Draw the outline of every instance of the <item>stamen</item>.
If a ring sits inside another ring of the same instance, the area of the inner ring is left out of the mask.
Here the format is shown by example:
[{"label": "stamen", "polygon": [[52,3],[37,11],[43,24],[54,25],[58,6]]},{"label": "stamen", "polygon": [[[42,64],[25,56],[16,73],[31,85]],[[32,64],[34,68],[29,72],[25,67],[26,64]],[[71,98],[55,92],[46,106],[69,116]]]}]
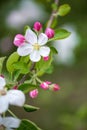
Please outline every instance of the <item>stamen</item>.
[{"label": "stamen", "polygon": [[40,46],[40,45],[37,44],[39,43],[36,43],[33,45],[35,50],[39,50]]}]

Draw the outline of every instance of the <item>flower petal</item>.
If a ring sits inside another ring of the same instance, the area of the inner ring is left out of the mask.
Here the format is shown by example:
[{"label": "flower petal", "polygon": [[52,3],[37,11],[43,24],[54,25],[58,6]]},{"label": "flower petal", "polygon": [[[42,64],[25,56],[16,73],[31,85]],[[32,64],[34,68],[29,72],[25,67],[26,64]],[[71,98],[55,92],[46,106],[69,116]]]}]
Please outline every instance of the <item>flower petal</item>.
[{"label": "flower petal", "polygon": [[39,61],[41,57],[38,51],[34,50],[30,55],[30,57],[31,61],[36,62],[38,62]]},{"label": "flower petal", "polygon": [[3,96],[0,96],[0,114],[4,112],[8,109],[9,104],[7,95]]},{"label": "flower petal", "polygon": [[23,106],[25,101],[25,96],[22,91],[18,90],[9,90],[7,93],[8,98],[9,102],[9,104],[19,106]]},{"label": "flower petal", "polygon": [[18,128],[20,124],[21,121],[19,119],[11,117],[6,117],[2,119],[3,121],[3,125],[8,128]]},{"label": "flower petal", "polygon": [[35,33],[30,29],[27,29],[26,32],[25,37],[26,41],[27,41],[31,44],[37,43],[37,37]]},{"label": "flower petal", "polygon": [[26,56],[31,53],[33,49],[32,45],[28,44],[25,43],[23,46],[18,47],[17,51],[20,56]]},{"label": "flower petal", "polygon": [[43,33],[41,33],[38,37],[38,43],[39,45],[43,45],[47,43],[48,39],[48,37]]},{"label": "flower petal", "polygon": [[6,84],[5,77],[4,79],[1,75],[0,78],[0,90],[3,89]]},{"label": "flower petal", "polygon": [[41,56],[45,57],[49,55],[50,51],[50,48],[46,46],[43,46],[42,48],[41,46],[39,52]]}]

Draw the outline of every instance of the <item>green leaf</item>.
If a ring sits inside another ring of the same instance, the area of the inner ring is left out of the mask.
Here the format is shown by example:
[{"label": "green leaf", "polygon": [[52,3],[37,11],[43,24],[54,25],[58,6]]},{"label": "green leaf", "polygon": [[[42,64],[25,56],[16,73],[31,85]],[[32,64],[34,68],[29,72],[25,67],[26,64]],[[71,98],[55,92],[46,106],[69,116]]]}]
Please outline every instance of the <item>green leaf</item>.
[{"label": "green leaf", "polygon": [[25,93],[27,93],[32,90],[36,88],[37,88],[37,86],[32,84],[24,83],[25,84],[21,84],[18,88],[20,90],[24,92]]},{"label": "green leaf", "polygon": [[59,29],[55,31],[55,35],[51,40],[50,38],[49,42],[55,40],[60,40],[68,37],[71,33],[64,29]]},{"label": "green leaf", "polygon": [[42,59],[38,62],[36,64],[37,75],[40,76],[42,76],[50,66],[52,62],[53,58],[52,59],[52,54],[48,57],[50,57],[48,61],[45,61]]},{"label": "green leaf", "polygon": [[12,65],[18,61],[20,56],[19,56],[17,52],[15,52],[11,54],[8,59],[6,63],[7,70],[10,72],[13,72],[14,70],[14,66]]},{"label": "green leaf", "polygon": [[61,5],[58,10],[58,15],[60,16],[64,16],[68,14],[69,13],[71,9],[70,5],[66,4],[62,5]]},{"label": "green leaf", "polygon": [[47,74],[51,74],[53,72],[54,68],[51,64],[48,69],[46,71]]},{"label": "green leaf", "polygon": [[1,74],[3,66],[3,63],[6,57],[1,57],[0,60],[0,74]]},{"label": "green leaf", "polygon": [[24,27],[24,31],[26,34],[26,30],[31,28],[27,25]]},{"label": "green leaf", "polygon": [[25,104],[23,107],[24,107],[25,111],[30,112],[36,111],[40,108],[37,107]]},{"label": "green leaf", "polygon": [[21,122],[20,126],[18,126],[20,127],[16,129],[18,130],[41,130],[36,124],[29,120],[23,119]]},{"label": "green leaf", "polygon": [[29,69],[27,64],[19,61],[19,62],[13,64],[14,69],[16,70],[20,70],[20,73],[25,74],[29,72]]},{"label": "green leaf", "polygon": [[54,47],[50,47],[52,53],[54,54],[58,54],[58,52],[56,48]]}]

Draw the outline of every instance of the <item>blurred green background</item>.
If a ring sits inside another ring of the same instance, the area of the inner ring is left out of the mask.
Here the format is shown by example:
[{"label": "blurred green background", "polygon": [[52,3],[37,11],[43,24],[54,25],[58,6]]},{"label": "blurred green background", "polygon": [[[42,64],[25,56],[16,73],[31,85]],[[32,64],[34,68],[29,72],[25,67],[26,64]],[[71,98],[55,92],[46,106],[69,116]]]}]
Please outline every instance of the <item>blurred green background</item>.
[{"label": "blurred green background", "polygon": [[[40,110],[36,112],[32,113],[27,113],[23,111],[24,110],[18,108],[14,110],[16,114],[21,118],[26,118],[26,117],[31,120],[38,124],[42,129],[47,130],[87,130],[87,1],[85,0],[60,0],[60,5],[66,3],[70,4],[72,9],[70,13],[67,16],[58,18],[58,23],[59,21],[58,27],[62,27],[66,28],[72,32],[72,33],[69,39],[64,40],[53,43],[52,44],[57,47],[59,52],[59,56],[54,57],[55,62],[54,63],[54,67],[55,67],[54,71],[52,75],[47,75],[43,76],[44,81],[45,80],[49,80],[60,85],[61,89],[59,92],[51,92],[45,91],[40,89],[38,98],[33,100],[29,98],[29,95],[27,98],[27,102],[30,104],[40,107]],[[32,26],[35,21],[39,21],[43,23],[44,24],[46,24],[46,22],[49,18],[51,11],[51,6],[50,0],[0,0],[0,56],[3,56],[8,55],[16,49],[13,45],[13,40],[14,36],[18,33],[23,33],[23,29],[26,24]],[[14,107],[10,108],[14,109]]]}]

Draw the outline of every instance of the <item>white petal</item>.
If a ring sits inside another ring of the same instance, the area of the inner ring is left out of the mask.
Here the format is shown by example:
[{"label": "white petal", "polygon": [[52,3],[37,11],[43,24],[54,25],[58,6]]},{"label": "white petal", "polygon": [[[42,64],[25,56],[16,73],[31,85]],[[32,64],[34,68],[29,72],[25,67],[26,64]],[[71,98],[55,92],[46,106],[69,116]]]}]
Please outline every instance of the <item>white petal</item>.
[{"label": "white petal", "polygon": [[31,61],[36,62],[38,62],[40,60],[41,56],[40,57],[39,51],[34,50],[30,55],[30,57]]},{"label": "white petal", "polygon": [[18,47],[17,51],[20,56],[26,56],[32,52],[33,48],[31,44],[26,44],[25,42],[25,45]]},{"label": "white petal", "polygon": [[5,78],[4,78],[0,76],[0,89],[3,89],[6,84]]},{"label": "white petal", "polygon": [[25,37],[26,41],[27,41],[31,44],[37,43],[37,37],[35,33],[30,29],[27,29],[26,32]]},{"label": "white petal", "polygon": [[43,45],[47,43],[48,39],[48,37],[43,33],[41,33],[38,37],[38,43],[39,45]]},{"label": "white petal", "polygon": [[39,52],[41,56],[45,57],[49,55],[50,51],[50,48],[46,46],[43,46],[42,48],[41,46]]},{"label": "white petal", "polygon": [[3,125],[8,128],[18,128],[20,124],[21,121],[19,119],[11,117],[6,117],[4,118],[3,119]]},{"label": "white petal", "polygon": [[0,114],[4,112],[8,109],[9,104],[7,95],[5,96],[0,96]]},{"label": "white petal", "polygon": [[7,93],[8,99],[10,104],[13,105],[19,106],[23,106],[25,101],[25,96],[22,91],[18,90],[9,90]]}]

